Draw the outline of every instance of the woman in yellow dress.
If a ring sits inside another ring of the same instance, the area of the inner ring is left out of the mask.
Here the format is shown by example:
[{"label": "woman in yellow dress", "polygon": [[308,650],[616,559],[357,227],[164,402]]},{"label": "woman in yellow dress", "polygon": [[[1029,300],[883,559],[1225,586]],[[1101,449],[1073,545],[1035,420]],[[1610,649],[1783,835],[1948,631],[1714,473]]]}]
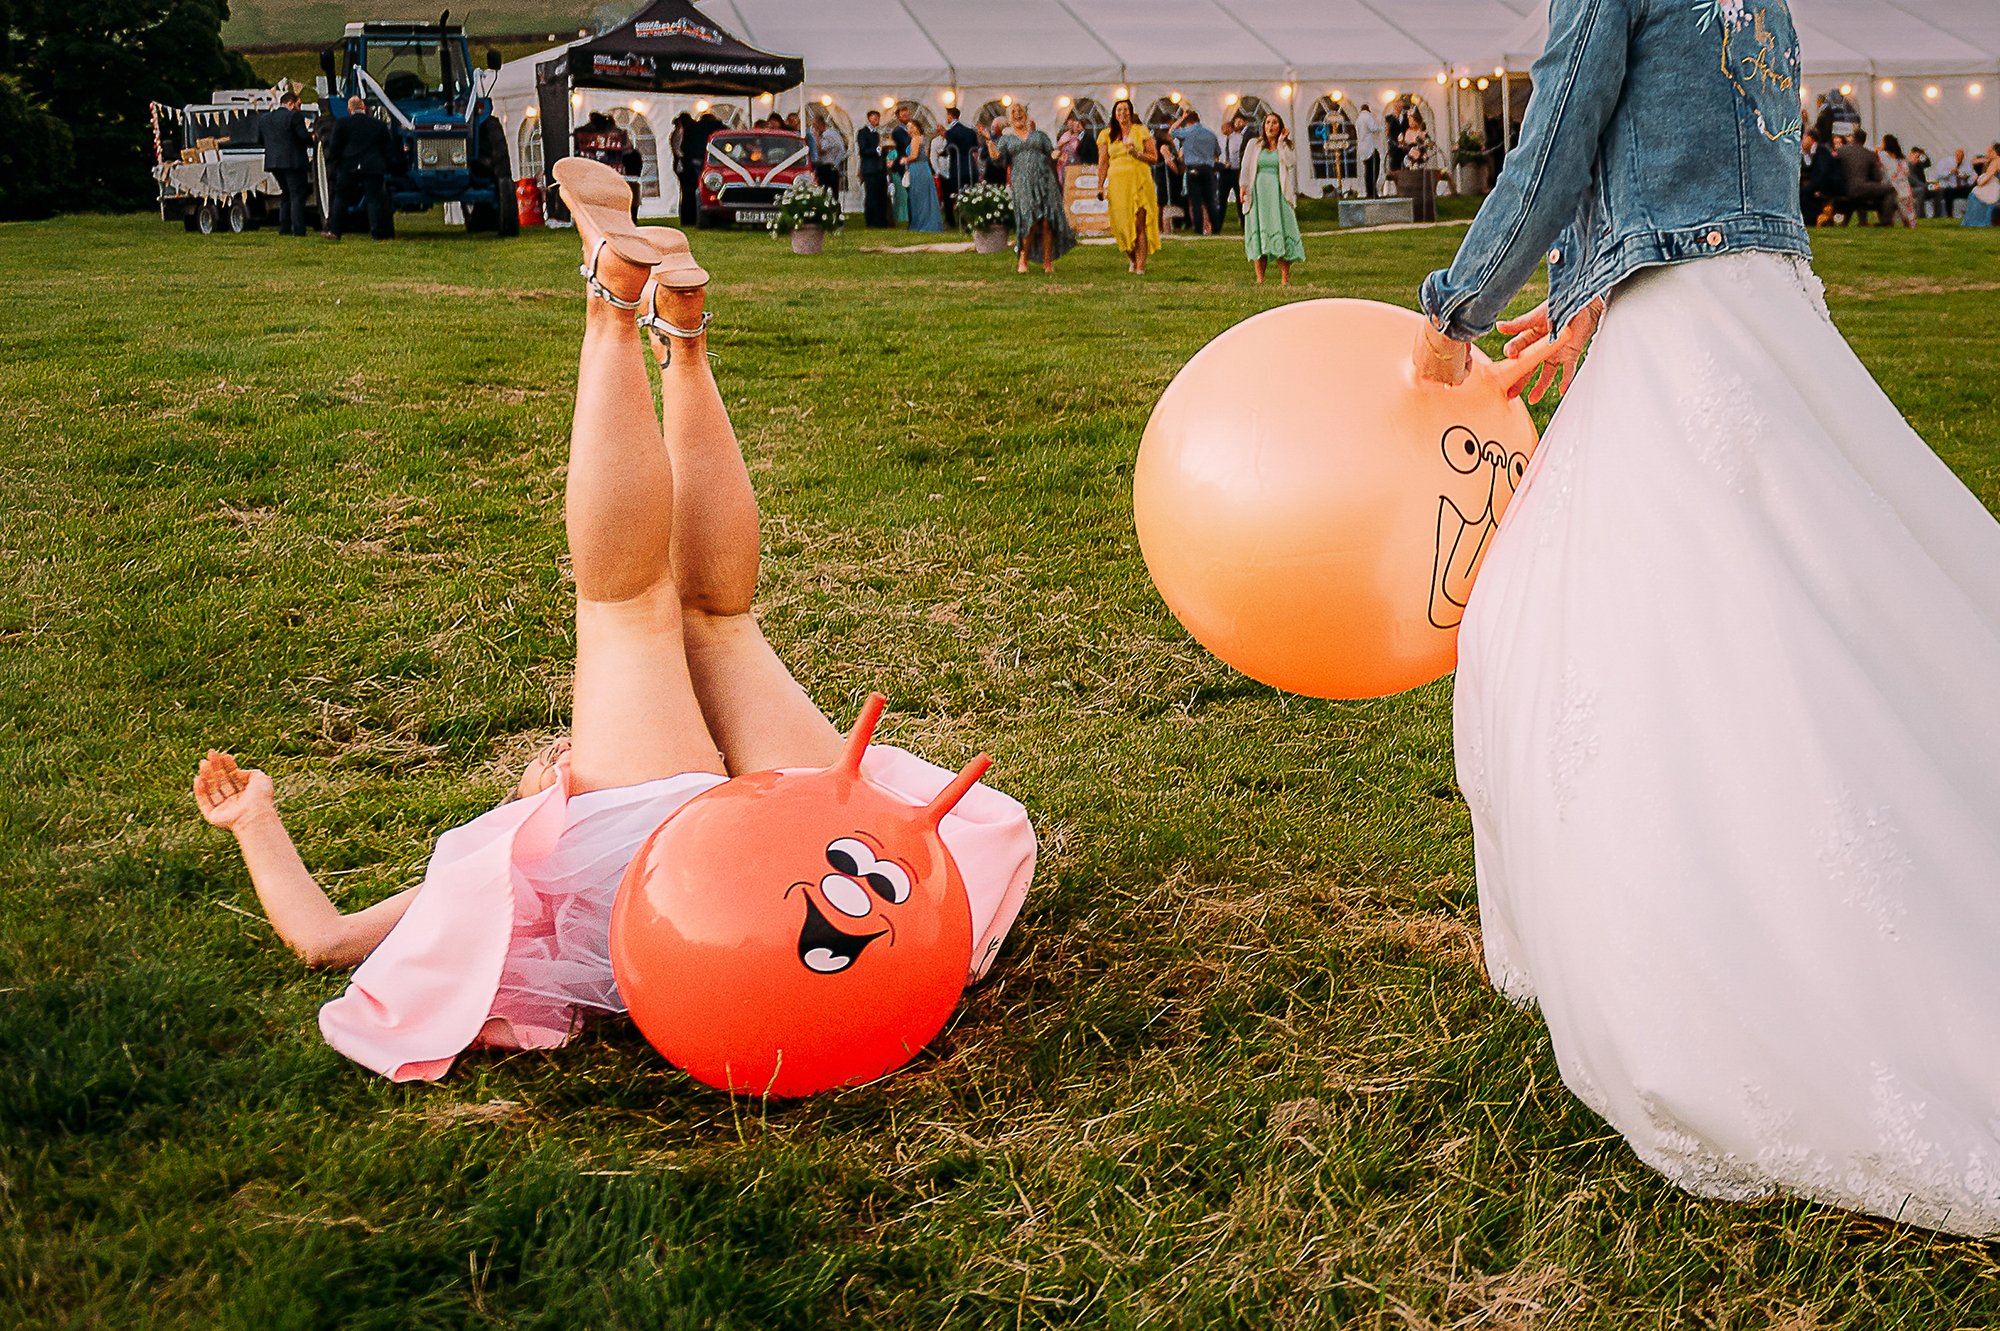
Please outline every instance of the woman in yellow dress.
[{"label": "woman in yellow dress", "polygon": [[1137,120],[1132,100],[1122,97],[1113,105],[1111,125],[1098,135],[1099,161],[1105,177],[1098,198],[1108,198],[1110,219],[1117,246],[1128,255],[1131,273],[1144,274],[1148,257],[1160,248],[1160,216],[1152,170],[1159,151],[1152,134]]}]

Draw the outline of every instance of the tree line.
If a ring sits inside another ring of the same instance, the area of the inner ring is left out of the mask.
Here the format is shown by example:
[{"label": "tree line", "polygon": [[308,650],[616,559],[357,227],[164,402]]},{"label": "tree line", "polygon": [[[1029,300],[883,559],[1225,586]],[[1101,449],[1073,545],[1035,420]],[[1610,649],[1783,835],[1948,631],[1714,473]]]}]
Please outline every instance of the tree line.
[{"label": "tree line", "polygon": [[207,101],[213,89],[254,86],[257,77],[242,56],[225,48],[220,32],[229,12],[227,0],[0,0],[0,219],[34,218],[74,210],[118,211],[146,207],[156,195],[149,173],[154,160],[149,102],[173,105]]}]

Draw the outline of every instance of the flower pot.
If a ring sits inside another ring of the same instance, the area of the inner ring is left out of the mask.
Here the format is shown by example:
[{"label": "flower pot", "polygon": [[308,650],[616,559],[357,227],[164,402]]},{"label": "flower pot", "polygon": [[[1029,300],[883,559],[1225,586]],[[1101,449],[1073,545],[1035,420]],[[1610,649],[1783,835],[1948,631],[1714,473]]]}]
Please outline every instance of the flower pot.
[{"label": "flower pot", "polygon": [[974,231],[974,244],[975,252],[983,254],[1001,253],[1009,249],[1008,230],[1004,225],[991,225],[979,228]]},{"label": "flower pot", "polygon": [[790,234],[791,249],[795,254],[806,255],[817,255],[823,252],[825,237],[825,229],[818,225],[807,224],[796,227]]}]

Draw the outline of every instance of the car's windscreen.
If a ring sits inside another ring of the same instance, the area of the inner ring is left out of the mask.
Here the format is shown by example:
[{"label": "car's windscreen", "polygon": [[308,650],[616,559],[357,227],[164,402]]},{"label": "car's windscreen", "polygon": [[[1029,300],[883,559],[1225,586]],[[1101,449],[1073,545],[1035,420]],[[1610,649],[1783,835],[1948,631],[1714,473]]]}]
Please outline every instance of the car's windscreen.
[{"label": "car's windscreen", "polygon": [[803,139],[786,135],[754,135],[718,136],[711,145],[714,152],[740,165],[749,166],[768,166],[782,162],[802,150],[804,146]]}]

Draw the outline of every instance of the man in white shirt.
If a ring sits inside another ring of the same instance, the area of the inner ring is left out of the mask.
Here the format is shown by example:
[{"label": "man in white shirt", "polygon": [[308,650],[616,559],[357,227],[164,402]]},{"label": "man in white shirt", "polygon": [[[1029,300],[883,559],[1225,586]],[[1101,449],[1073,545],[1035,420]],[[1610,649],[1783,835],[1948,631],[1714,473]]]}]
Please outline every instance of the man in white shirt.
[{"label": "man in white shirt", "polygon": [[1240,170],[1244,148],[1248,137],[1247,123],[1241,112],[1229,116],[1224,122],[1221,140],[1221,153],[1216,173],[1216,225],[1218,229],[1227,211],[1227,206],[1232,193],[1237,199],[1239,222],[1242,215],[1242,197],[1240,179]]},{"label": "man in white shirt", "polygon": [[1386,126],[1384,120],[1364,102],[1355,121],[1357,155],[1365,184],[1366,197],[1377,197],[1382,165],[1387,152]]},{"label": "man in white shirt", "polygon": [[814,175],[821,186],[839,196],[847,148],[844,137],[832,126],[824,115],[815,114],[812,121],[813,127],[809,140]]}]

